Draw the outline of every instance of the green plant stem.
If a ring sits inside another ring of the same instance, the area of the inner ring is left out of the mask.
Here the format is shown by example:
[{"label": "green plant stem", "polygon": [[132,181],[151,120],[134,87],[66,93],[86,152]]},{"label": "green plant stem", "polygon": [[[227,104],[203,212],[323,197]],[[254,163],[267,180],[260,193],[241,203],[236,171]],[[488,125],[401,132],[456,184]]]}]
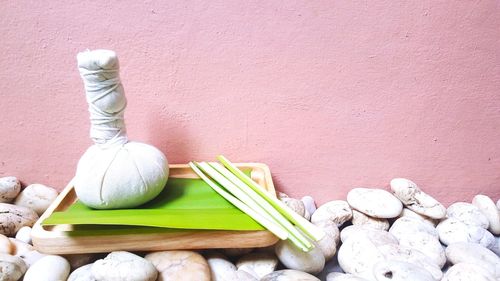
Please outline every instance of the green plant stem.
[{"label": "green plant stem", "polygon": [[202,179],[212,188],[218,193],[231,203],[242,211],[247,214],[254,219],[264,227],[281,239],[284,240],[288,238],[288,232],[280,226],[266,218],[259,213],[255,211],[251,208],[226,191],[202,172],[201,168],[198,163],[194,162],[190,162],[189,165],[198,176]]},{"label": "green plant stem", "polygon": [[243,192],[248,195],[249,199],[259,206],[273,218],[288,231],[290,235],[289,238],[291,241],[293,237],[300,242],[302,249],[308,251],[314,247],[312,243],[280,213],[268,202],[252,189],[222,165],[214,162],[210,162],[209,165],[211,166]]},{"label": "green plant stem", "polygon": [[301,216],[296,213],[287,206],[282,202],[276,198],[269,195],[266,190],[246,175],[240,170],[232,163],[228,159],[221,155],[220,154],[217,158],[224,166],[247,185],[260,195],[282,214],[285,217],[298,227],[308,236],[315,241],[319,241],[324,237],[325,233],[320,229]]}]

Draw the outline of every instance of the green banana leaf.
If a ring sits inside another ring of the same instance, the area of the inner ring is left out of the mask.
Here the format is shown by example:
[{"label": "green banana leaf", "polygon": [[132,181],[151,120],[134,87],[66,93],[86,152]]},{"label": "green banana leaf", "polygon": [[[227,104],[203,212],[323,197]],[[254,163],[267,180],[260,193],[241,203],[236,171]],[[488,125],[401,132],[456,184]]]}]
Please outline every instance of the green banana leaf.
[{"label": "green banana leaf", "polygon": [[133,231],[142,233],[179,231],[179,229],[202,230],[240,230],[244,231],[263,230],[264,228],[250,217],[235,207],[218,194],[201,179],[169,178],[166,186],[159,196],[153,200],[139,207],[131,209],[97,210],[89,208],[78,201],[64,211],[56,212],[42,222],[42,225],[48,225],[69,224],[74,225],[73,235],[98,234],[113,234]]}]

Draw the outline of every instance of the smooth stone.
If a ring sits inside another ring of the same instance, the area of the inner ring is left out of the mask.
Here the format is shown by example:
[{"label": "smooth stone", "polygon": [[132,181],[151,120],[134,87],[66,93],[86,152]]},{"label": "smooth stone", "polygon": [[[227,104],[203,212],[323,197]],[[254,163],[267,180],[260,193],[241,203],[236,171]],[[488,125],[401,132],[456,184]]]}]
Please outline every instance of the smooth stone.
[{"label": "smooth stone", "polygon": [[439,239],[443,244],[447,245],[458,242],[468,242],[477,243],[485,247],[489,248],[493,246],[495,242],[495,239],[493,235],[485,229],[481,227],[472,225],[468,225],[462,222],[455,218],[449,218],[440,222],[436,228],[439,234]]},{"label": "smooth stone", "polygon": [[31,184],[25,188],[21,192],[17,197],[15,201],[15,205],[26,207],[32,209],[40,216],[41,216],[50,205],[58,196],[58,192],[53,188],[40,184]]},{"label": "smooth stone", "polygon": [[435,219],[441,219],[445,217],[446,213],[446,208],[438,201],[431,196],[424,192],[413,182],[407,179],[401,178],[396,178],[391,180],[390,185],[391,189],[396,197],[402,202],[404,206],[410,209],[419,214]]},{"label": "smooth stone", "polygon": [[20,193],[21,187],[20,181],[15,177],[11,176],[7,177],[4,177],[0,178],[0,203],[8,203],[13,201],[18,195]]},{"label": "smooth stone", "polygon": [[427,223],[434,227],[438,224],[439,220],[434,219],[424,216],[413,211],[407,208],[403,208],[403,210],[399,217],[408,217],[420,220],[423,222]]},{"label": "smooth stone", "polygon": [[392,225],[389,230],[389,232],[399,239],[402,236],[419,232],[423,232],[433,236],[439,239],[439,234],[436,228],[428,224],[423,222],[420,220],[408,217],[401,217],[396,220]]},{"label": "smooth stone", "polygon": [[52,255],[47,255],[39,260],[30,267],[27,271],[24,277],[24,281],[48,281],[63,280],[67,280],[70,272],[70,266],[67,260],[60,256]]},{"label": "smooth stone", "polygon": [[210,269],[207,262],[203,256],[193,251],[163,251],[159,252],[148,253],[145,257],[145,259],[151,262],[155,266],[159,273],[156,280],[158,281],[177,280],[210,281]]},{"label": "smooth stone", "polygon": [[399,244],[406,247],[418,250],[427,256],[431,260],[439,267],[441,268],[445,265],[446,261],[446,257],[444,249],[438,238],[424,232],[416,232],[416,233],[404,235],[399,238]]},{"label": "smooth stone", "polygon": [[95,254],[70,254],[66,255],[62,255],[70,264],[71,269],[75,269],[94,262],[99,257]]},{"label": "smooth stone", "polygon": [[464,242],[450,244],[446,249],[446,255],[448,259],[452,264],[456,264],[464,262],[477,265],[483,268],[498,278],[500,278],[500,258],[496,254],[482,246],[479,245],[479,244]]},{"label": "smooth stone", "polygon": [[304,203],[300,200],[293,198],[290,197],[284,193],[281,193],[281,191],[278,195],[279,199],[284,203],[292,210],[298,214],[303,217],[305,216],[305,208]]},{"label": "smooth stone", "polygon": [[378,245],[373,242],[367,235],[351,235],[348,239],[343,242],[339,249],[337,257],[338,258],[338,262],[343,271],[369,280],[374,280],[372,269],[376,263],[385,259],[383,253],[378,249]]},{"label": "smooth stone", "polygon": [[307,212],[312,216],[316,210],[317,209],[316,204],[313,197],[309,196],[305,196],[301,198],[301,200],[304,204],[304,206]]},{"label": "smooth stone", "polygon": [[311,218],[311,222],[316,225],[320,222],[326,220],[334,221],[337,225],[339,227],[347,221],[352,218],[352,212],[351,208],[347,202],[342,200],[333,200],[335,201],[330,201],[320,206],[314,213]]},{"label": "smooth stone", "polygon": [[342,242],[344,242],[352,237],[356,237],[360,235],[368,237],[377,246],[381,245],[390,244],[397,244],[399,243],[396,237],[389,232],[373,228],[364,226],[351,225],[351,226],[346,227],[342,230],[340,234]]},{"label": "smooth stone", "polygon": [[488,219],[489,225],[488,229],[492,234],[496,235],[500,235],[500,213],[495,204],[491,198],[485,195],[477,195],[472,199],[472,204],[478,208],[486,217]]},{"label": "smooth stone", "polygon": [[299,281],[319,281],[321,280],[312,275],[307,273],[295,270],[287,269],[283,270],[276,271],[267,275],[263,277],[260,281],[289,281],[294,280]]},{"label": "smooth stone", "polygon": [[24,261],[28,267],[30,267],[43,257],[47,256],[47,254],[43,254],[35,250],[31,250],[31,251],[24,252],[18,255],[15,256],[17,256],[24,260]]},{"label": "smooth stone", "polygon": [[464,202],[456,202],[449,206],[447,210],[447,214],[448,218],[455,218],[464,223],[468,225],[478,226],[487,229],[489,226],[489,222],[487,217],[482,213],[480,209],[472,204]]},{"label": "smooth stone", "polygon": [[272,272],[277,268],[278,262],[278,258],[274,254],[266,252],[251,253],[246,255],[242,257],[236,262],[236,266],[238,270],[246,271],[251,274],[256,278],[260,280],[262,278],[266,275]]},{"label": "smooth stone", "polygon": [[438,281],[430,273],[423,268],[414,264],[406,262],[390,260],[391,261],[383,261],[379,262],[374,266],[373,271],[374,276],[377,281],[405,281],[409,280],[428,281]]},{"label": "smooth stone", "polygon": [[495,242],[487,248],[489,249],[497,255],[500,256],[500,237],[498,236],[493,237],[495,238]]},{"label": "smooth stone", "polygon": [[[257,281],[260,279],[255,278],[253,275],[245,271],[241,270],[237,270],[234,274],[234,276],[227,276],[225,280],[230,281]],[[228,277],[230,278],[227,278]]]},{"label": "smooth stone", "polygon": [[321,250],[316,244],[313,249],[308,252],[305,252],[298,248],[291,242],[288,240],[281,240],[276,244],[275,248],[275,252],[278,258],[285,267],[292,269],[314,274],[318,273],[324,268],[325,262],[325,258]]},{"label": "smooth stone", "polygon": [[498,202],[496,203],[497,209],[499,209],[500,211],[500,199],[496,201]]},{"label": "smooth stone", "polygon": [[401,212],[403,207],[401,201],[389,192],[385,190],[374,188],[354,188],[347,193],[347,201],[352,208],[372,217],[381,218],[396,218]]},{"label": "smooth stone", "polygon": [[317,245],[322,252],[324,256],[326,261],[330,260],[335,254],[337,250],[337,245],[340,239],[340,233],[336,223],[330,220],[324,220],[317,223],[316,226],[320,228],[320,229],[324,231],[325,235],[320,241],[316,241]]},{"label": "smooth stone", "polygon": [[118,251],[109,253],[104,259],[100,259],[94,262],[91,269],[93,275],[97,281],[153,281],[157,279],[158,272],[151,262],[141,257],[131,253],[123,251]]},{"label": "smooth stone", "polygon": [[431,260],[424,254],[420,250],[410,248],[402,245],[392,244],[388,244],[377,247],[382,254],[386,260],[391,260],[411,263],[423,268],[431,274],[436,280],[440,280],[442,278],[443,274],[440,267],[439,267]]},{"label": "smooth stone", "polygon": [[210,269],[211,275],[211,280],[216,281],[226,280],[226,277],[234,276],[237,268],[234,264],[229,261],[222,255],[216,252],[212,252],[206,256],[206,259]]},{"label": "smooth stone", "polygon": [[32,226],[39,218],[35,211],[28,208],[5,203],[0,203],[0,234],[8,236],[14,236],[21,227],[26,226]]},{"label": "smooth stone", "polygon": [[369,280],[356,276],[352,274],[347,273],[335,272],[330,272],[326,277],[326,281],[369,281]]},{"label": "smooth stone", "polygon": [[0,234],[0,253],[3,254],[11,254],[14,252],[14,248],[8,237],[4,235]]},{"label": "smooth stone", "polygon": [[30,244],[24,242],[15,238],[9,238],[10,241],[12,246],[12,251],[13,255],[20,256],[24,254],[35,250],[35,248]]},{"label": "smooth stone", "polygon": [[449,268],[440,281],[496,281],[495,277],[487,271],[481,267],[474,264],[466,263],[458,263]]},{"label": "smooth stone", "polygon": [[356,210],[352,210],[352,219],[351,221],[353,225],[361,225],[374,228],[377,229],[384,230],[388,230],[390,226],[388,219],[370,217]]},{"label": "smooth stone", "polygon": [[92,274],[92,273],[91,269],[93,264],[89,264],[82,266],[73,271],[69,276],[67,281],[97,281]]},{"label": "smooth stone", "polygon": [[31,234],[32,228],[28,226],[22,226],[18,231],[15,236],[15,238],[28,244],[32,244]]},{"label": "smooth stone", "polygon": [[241,270],[237,270],[236,266],[225,258],[224,256],[216,252],[212,252],[207,255],[207,261],[210,268],[212,281],[256,281],[257,279],[251,274],[245,271]]},{"label": "smooth stone", "polygon": [[22,259],[18,257],[6,254],[0,254],[0,280],[7,281],[15,281],[20,280],[23,275],[27,271],[28,267]]}]

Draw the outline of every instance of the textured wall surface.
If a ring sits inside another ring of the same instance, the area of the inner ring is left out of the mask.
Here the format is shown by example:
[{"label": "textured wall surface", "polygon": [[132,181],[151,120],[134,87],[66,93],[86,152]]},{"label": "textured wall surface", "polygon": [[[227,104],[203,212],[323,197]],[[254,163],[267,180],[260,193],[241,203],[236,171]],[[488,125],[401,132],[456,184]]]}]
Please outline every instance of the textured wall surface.
[{"label": "textured wall surface", "polygon": [[106,1],[0,1],[0,176],[17,175],[25,184],[39,182],[61,189],[72,177],[79,157],[90,144],[88,114],[82,83],[76,68],[76,53],[85,49],[108,48],[116,51],[121,61],[121,75],[129,103],[126,120],[130,138],[154,144],[164,152],[172,163],[185,163],[191,160],[210,160],[220,153],[235,161],[263,162],[270,165],[277,188],[296,196],[311,194],[319,201],[342,198],[353,187],[387,187],[392,177],[408,177],[446,204],[454,200],[470,200],[473,194],[481,192],[498,199],[500,195],[500,5],[498,1]]}]

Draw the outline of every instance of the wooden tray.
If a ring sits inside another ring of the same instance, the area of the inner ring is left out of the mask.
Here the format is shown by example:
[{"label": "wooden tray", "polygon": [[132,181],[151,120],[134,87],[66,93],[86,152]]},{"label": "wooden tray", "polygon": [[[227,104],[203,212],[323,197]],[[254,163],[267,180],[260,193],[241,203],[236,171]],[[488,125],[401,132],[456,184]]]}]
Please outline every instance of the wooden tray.
[{"label": "wooden tray", "polygon": [[[55,211],[63,211],[73,204],[77,198],[71,181],[35,224],[31,232],[33,244],[38,251],[49,254],[67,254],[108,252],[120,250],[137,251],[157,251],[162,250],[185,249],[232,248],[262,247],[269,246],[277,242],[278,238],[268,231],[236,231],[214,230],[176,230],[160,228],[150,228],[130,227],[130,232],[117,234],[112,231],[106,231],[99,235],[88,235],[82,234],[74,235],[75,226],[69,225],[44,226],[40,223],[47,218]],[[251,178],[261,185],[274,196],[276,196],[268,165],[257,163],[236,164],[239,168],[251,170]],[[199,178],[187,164],[174,164],[170,166],[170,178]]]}]

